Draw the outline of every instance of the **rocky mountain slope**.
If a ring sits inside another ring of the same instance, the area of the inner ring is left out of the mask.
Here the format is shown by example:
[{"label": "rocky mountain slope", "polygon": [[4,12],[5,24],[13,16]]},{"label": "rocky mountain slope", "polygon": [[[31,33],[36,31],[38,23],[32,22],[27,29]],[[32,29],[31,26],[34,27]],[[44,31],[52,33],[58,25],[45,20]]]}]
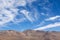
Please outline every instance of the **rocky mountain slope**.
[{"label": "rocky mountain slope", "polygon": [[28,30],[21,32],[19,32],[11,30],[7,30],[5,31],[0,31],[0,40],[60,40],[60,32],[56,32],[54,31],[50,32],[46,31],[41,31],[37,30],[37,31],[32,30]]}]

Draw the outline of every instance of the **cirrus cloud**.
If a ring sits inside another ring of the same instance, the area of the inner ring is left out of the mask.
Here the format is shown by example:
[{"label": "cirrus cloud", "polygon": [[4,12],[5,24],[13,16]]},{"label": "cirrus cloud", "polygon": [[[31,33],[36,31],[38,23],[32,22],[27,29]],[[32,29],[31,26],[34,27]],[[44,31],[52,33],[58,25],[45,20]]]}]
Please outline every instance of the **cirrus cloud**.
[{"label": "cirrus cloud", "polygon": [[[60,27],[60,21],[58,22],[54,21],[55,20],[57,19],[58,21],[60,18],[60,16],[56,15],[56,16],[48,18],[47,20],[46,18],[44,23],[43,21],[42,26],[45,22],[46,23],[46,21],[51,22],[49,21],[53,21],[55,22],[54,23],[46,25],[47,26],[43,26],[35,29],[33,30],[43,30],[55,27]],[[41,24],[37,25],[40,26]]]},{"label": "cirrus cloud", "polygon": [[46,20],[46,21],[58,19],[56,18],[60,18],[60,16],[53,16],[55,17],[51,17],[47,19]]},{"label": "cirrus cloud", "polygon": [[[22,10],[17,8],[19,6],[26,6],[27,1],[26,3],[27,0],[0,0],[0,26],[10,22],[13,21],[11,22],[16,23],[23,22],[26,18],[31,22],[35,19],[31,19],[33,18],[29,16],[29,12],[27,10],[23,11],[26,13],[24,13],[22,15],[24,14],[25,16],[26,17],[21,17],[21,14],[22,13],[18,13],[19,10]],[[19,15],[19,20],[17,17],[16,19],[17,15]],[[32,2],[34,1],[30,0],[28,0]]]},{"label": "cirrus cloud", "polygon": [[44,30],[50,28],[56,27],[60,27],[60,22],[56,22],[56,23],[51,24],[41,27],[34,29],[35,30]]}]

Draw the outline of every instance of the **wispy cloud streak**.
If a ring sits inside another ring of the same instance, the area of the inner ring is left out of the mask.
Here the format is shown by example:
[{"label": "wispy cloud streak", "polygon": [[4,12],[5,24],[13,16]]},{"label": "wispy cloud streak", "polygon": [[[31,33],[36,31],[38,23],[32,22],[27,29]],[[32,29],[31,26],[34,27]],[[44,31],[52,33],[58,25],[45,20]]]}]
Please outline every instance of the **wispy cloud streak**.
[{"label": "wispy cloud streak", "polygon": [[26,10],[21,10],[20,12],[25,15],[25,16],[29,21],[33,22],[35,20],[29,16],[30,13]]},{"label": "wispy cloud streak", "polygon": [[[60,22],[54,22],[56,23],[49,24],[45,26],[34,29],[35,30],[44,30],[50,28],[56,27],[60,27]],[[47,21],[53,21],[57,19],[58,21],[58,17],[60,20],[60,16],[53,16],[55,17],[51,17],[47,19],[44,20]],[[46,23],[45,21],[44,23]],[[39,25],[41,25],[40,23]],[[42,23],[42,25],[43,25],[43,24]]]},{"label": "wispy cloud streak", "polygon": [[60,27],[60,22],[55,22],[57,23],[47,25],[45,26],[34,29],[35,30],[44,30],[50,28],[56,27]]},{"label": "wispy cloud streak", "polygon": [[[25,6],[26,4],[26,0],[0,0],[0,26],[5,24],[11,21],[16,22],[14,21],[18,22],[20,22],[25,19],[18,19],[18,20],[14,18],[18,15],[19,15],[18,10],[16,7],[19,6]],[[16,20],[14,20],[14,19],[15,19]]]},{"label": "wispy cloud streak", "polygon": [[[27,0],[0,0],[0,26],[5,24],[11,21],[15,23],[23,22],[25,19],[26,17],[31,23],[34,19],[33,18],[29,16],[29,12],[25,10],[23,10],[23,14],[25,15],[24,19],[23,17],[18,19],[16,17],[17,15],[21,15],[17,12],[21,9],[16,8],[19,6],[26,6],[27,2]],[[29,2],[33,2],[33,0],[28,0]]]},{"label": "wispy cloud streak", "polygon": [[46,20],[46,21],[58,19],[56,18],[60,18],[60,16],[53,16],[55,17],[51,17],[47,19]]}]

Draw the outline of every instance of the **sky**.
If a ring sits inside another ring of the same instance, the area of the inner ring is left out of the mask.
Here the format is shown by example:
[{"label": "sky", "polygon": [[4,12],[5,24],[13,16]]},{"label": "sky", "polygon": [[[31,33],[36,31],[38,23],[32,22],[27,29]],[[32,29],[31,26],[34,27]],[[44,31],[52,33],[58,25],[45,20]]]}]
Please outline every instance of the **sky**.
[{"label": "sky", "polygon": [[53,31],[60,31],[60,0],[0,0],[0,30],[14,30],[18,31],[31,30],[40,30]]}]

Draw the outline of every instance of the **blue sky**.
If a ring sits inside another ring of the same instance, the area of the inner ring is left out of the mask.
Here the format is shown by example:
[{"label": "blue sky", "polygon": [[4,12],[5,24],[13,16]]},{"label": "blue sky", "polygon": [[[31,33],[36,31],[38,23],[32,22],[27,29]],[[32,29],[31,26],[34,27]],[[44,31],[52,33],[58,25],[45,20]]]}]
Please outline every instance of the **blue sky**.
[{"label": "blue sky", "polygon": [[[3,0],[1,0],[0,5],[1,5],[0,8],[1,12],[0,10],[0,30],[11,30],[22,31],[30,29],[35,30],[46,30],[49,31],[47,30],[52,31],[60,31],[60,0],[16,0],[18,1],[12,0],[14,1],[10,0],[1,1]],[[1,2],[2,2],[2,3],[1,4]]]}]

